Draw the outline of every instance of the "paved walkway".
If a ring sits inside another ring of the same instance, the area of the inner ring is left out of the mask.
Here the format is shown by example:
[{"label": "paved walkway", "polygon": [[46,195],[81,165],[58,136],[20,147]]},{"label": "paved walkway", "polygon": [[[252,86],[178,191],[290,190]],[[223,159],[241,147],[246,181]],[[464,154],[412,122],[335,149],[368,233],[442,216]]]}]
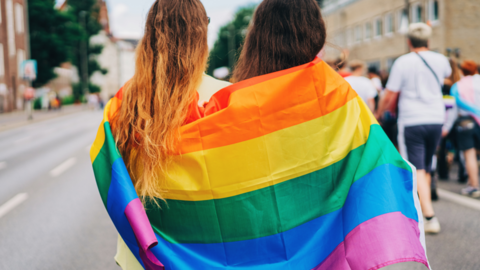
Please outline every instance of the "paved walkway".
[{"label": "paved walkway", "polygon": [[70,105],[64,106],[59,110],[55,110],[45,111],[35,110],[33,113],[33,119],[28,121],[28,114],[24,111],[18,111],[0,114],[0,131],[8,130],[9,129],[26,125],[65,115],[83,111],[87,109],[86,105],[80,104],[82,105]]}]

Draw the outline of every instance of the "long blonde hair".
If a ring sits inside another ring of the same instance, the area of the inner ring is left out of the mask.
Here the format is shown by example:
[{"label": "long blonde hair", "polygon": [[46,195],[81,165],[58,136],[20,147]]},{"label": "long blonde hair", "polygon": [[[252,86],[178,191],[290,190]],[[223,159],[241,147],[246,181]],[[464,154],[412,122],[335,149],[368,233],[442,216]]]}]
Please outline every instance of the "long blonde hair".
[{"label": "long blonde hair", "polygon": [[162,198],[162,180],[173,155],[177,152],[177,148],[180,136],[180,127],[184,124],[191,104],[202,79],[202,75],[206,68],[208,53],[207,37],[208,19],[202,3],[198,0],[157,0],[150,9],[146,23],[145,33],[136,50],[136,69],[133,78],[125,85],[121,108],[112,121],[112,128],[119,150],[123,157],[138,193],[142,200],[154,198]]}]

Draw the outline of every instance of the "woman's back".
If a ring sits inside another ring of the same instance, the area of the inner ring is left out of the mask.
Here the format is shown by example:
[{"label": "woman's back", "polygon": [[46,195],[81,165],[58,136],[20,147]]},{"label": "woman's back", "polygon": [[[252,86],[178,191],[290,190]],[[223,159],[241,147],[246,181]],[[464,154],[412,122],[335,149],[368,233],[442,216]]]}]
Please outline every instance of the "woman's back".
[{"label": "woman's back", "polygon": [[[117,244],[117,253],[115,257],[115,260],[120,267],[124,270],[140,270],[144,269],[135,257],[119,234]],[[203,106],[203,102],[208,100],[218,91],[225,87],[231,85],[231,83],[215,79],[207,75],[203,75],[202,82],[199,87],[198,91],[199,97],[199,102],[201,106]]]}]

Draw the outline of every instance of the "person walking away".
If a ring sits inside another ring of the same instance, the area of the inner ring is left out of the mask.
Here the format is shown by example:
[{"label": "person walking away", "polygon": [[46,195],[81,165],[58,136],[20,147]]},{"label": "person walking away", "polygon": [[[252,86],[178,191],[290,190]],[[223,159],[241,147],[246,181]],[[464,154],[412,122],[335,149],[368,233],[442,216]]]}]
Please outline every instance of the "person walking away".
[{"label": "person walking away", "polygon": [[[156,171],[165,169],[168,154],[172,152],[177,138],[177,133],[182,125],[198,119],[203,115],[203,104],[217,91],[229,85],[231,83],[217,80],[205,74],[208,55],[207,33],[208,25],[208,18],[200,0],[180,0],[177,4],[171,1],[155,1],[148,14],[146,22],[145,35],[138,46],[136,64],[138,68],[133,77],[119,92],[109,105],[119,101],[117,97],[123,97],[126,101],[122,103],[122,109],[117,113],[112,122],[112,130],[118,140],[119,151],[124,155],[127,168],[134,173],[135,187],[142,197],[162,196],[157,188]],[[124,270],[144,269],[129,248],[130,242],[118,235],[116,259],[118,265]],[[135,174],[140,166],[143,170],[143,174]],[[176,48],[170,48],[169,44],[177,44]]]},{"label": "person walking away", "polygon": [[371,80],[363,76],[365,69],[365,65],[362,61],[356,60],[351,61],[349,66],[352,73],[351,75],[345,78],[345,79],[357,93],[368,106],[373,113],[375,109],[375,100],[374,100],[377,95],[377,91],[374,86]]},{"label": "person walking away", "polygon": [[465,160],[465,165],[468,176],[468,186],[460,191],[464,195],[468,195],[474,197],[480,197],[477,156],[477,150],[480,150],[480,76],[477,70],[477,66],[475,61],[467,60],[462,63],[461,67],[464,77],[452,86],[451,92],[454,97],[459,108],[460,117],[457,122],[456,131],[456,135],[458,150],[463,152]]},{"label": "person walking away", "polygon": [[443,124],[445,119],[445,107],[442,94],[443,80],[451,75],[451,68],[446,57],[438,53],[429,51],[428,47],[431,34],[431,27],[423,23],[415,23],[410,25],[408,32],[408,42],[411,52],[398,58],[393,65],[384,95],[379,105],[379,109],[376,115],[378,119],[385,110],[400,94],[398,107],[399,111],[398,120],[398,141],[401,154],[417,168],[417,175],[418,191],[423,212],[426,219],[425,226],[425,233],[440,233],[440,225],[436,217],[431,200],[431,192],[430,188],[432,159],[441,137]]}]

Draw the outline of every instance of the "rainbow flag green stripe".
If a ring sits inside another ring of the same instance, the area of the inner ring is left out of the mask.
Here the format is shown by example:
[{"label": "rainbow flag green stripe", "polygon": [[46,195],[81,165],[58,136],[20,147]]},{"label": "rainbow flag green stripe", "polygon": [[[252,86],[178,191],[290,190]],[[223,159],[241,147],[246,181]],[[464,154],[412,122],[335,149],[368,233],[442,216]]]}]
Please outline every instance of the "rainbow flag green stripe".
[{"label": "rainbow flag green stripe", "polygon": [[[147,205],[147,214],[156,233],[172,243],[215,243],[240,241],[262,237],[275,234],[289,230],[318,217],[340,209],[344,203],[351,185],[357,180],[369,173],[372,169],[384,164],[392,164],[400,168],[410,171],[410,167],[401,159],[398,153],[386,136],[380,126],[375,124],[371,126],[370,136],[367,143],[353,150],[343,159],[323,169],[271,186],[258,190],[228,198],[202,201],[185,201],[175,200],[159,201],[161,210],[151,205]],[[203,234],[198,234],[196,226],[203,228]],[[191,220],[195,220],[195,227],[191,227]],[[311,210],[313,204],[318,207]],[[295,204],[289,203],[295,200]],[[377,150],[383,148],[382,152]]]},{"label": "rainbow flag green stripe", "polygon": [[106,138],[105,143],[101,148],[97,157],[92,165],[94,169],[94,173],[100,193],[103,202],[105,206],[107,205],[108,195],[109,188],[111,183],[111,169],[109,169],[116,160],[121,158],[116,147],[110,127],[109,122],[102,122],[101,126],[105,131]]}]

